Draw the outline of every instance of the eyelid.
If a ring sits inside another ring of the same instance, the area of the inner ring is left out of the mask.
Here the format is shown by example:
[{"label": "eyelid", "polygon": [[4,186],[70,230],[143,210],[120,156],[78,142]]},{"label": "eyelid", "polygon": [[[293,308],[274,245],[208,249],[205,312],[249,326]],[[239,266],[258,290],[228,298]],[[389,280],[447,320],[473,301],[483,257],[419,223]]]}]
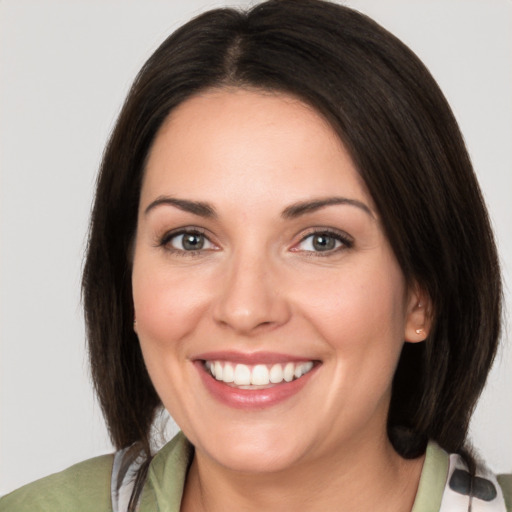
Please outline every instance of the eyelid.
[{"label": "eyelid", "polygon": [[[311,253],[311,255],[320,256],[327,256],[342,250],[351,248],[354,244],[354,239],[344,231],[328,227],[312,227],[301,234],[300,239],[289,249],[293,252]],[[164,232],[165,233],[157,238],[156,246],[161,247],[172,253],[177,253],[181,255],[192,255],[205,252],[214,251],[219,249],[218,244],[215,243],[205,229],[197,226],[184,226]],[[203,248],[196,250],[189,250],[179,249],[171,246],[170,243],[173,238],[187,234],[197,234],[203,236],[214,248]],[[300,249],[298,246],[310,237],[316,235],[326,235],[335,239],[341,243],[341,246],[330,250],[322,251],[313,251]]]},{"label": "eyelid", "polygon": [[185,227],[174,228],[164,232],[163,235],[157,235],[158,245],[166,244],[171,239],[176,236],[183,234],[188,233],[200,234],[206,236],[205,232],[203,229],[193,226],[183,226]]},{"label": "eyelid", "polygon": [[[309,253],[316,256],[326,256],[334,254],[341,250],[345,250],[353,247],[354,243],[354,239],[344,231],[332,228],[318,227],[312,227],[302,234],[298,242],[296,242],[290,250],[294,252],[298,252]],[[332,237],[341,242],[342,246],[331,250],[323,251],[312,251],[299,249],[298,246],[310,237],[316,235],[326,235]]]},{"label": "eyelid", "polygon": [[[185,226],[166,231],[162,236],[158,236],[156,246],[162,248],[171,253],[180,255],[191,256],[206,252],[213,251],[218,249],[218,245],[212,241],[212,237],[208,235],[206,229],[195,226]],[[172,239],[181,235],[185,235],[186,234],[194,234],[203,236],[214,248],[203,248],[195,250],[186,250],[173,247],[170,243]]]}]

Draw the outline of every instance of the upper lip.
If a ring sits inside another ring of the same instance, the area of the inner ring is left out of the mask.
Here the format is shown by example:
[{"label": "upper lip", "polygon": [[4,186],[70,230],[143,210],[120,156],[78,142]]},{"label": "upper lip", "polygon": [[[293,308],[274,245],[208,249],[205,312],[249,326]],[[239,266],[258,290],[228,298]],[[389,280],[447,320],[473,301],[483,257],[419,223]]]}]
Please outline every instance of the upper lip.
[{"label": "upper lip", "polygon": [[292,355],[280,353],[263,351],[253,352],[250,353],[227,350],[228,351],[217,351],[207,352],[196,355],[192,358],[193,360],[214,361],[226,361],[248,365],[263,364],[271,364],[293,362],[313,361],[316,359],[309,357]]}]

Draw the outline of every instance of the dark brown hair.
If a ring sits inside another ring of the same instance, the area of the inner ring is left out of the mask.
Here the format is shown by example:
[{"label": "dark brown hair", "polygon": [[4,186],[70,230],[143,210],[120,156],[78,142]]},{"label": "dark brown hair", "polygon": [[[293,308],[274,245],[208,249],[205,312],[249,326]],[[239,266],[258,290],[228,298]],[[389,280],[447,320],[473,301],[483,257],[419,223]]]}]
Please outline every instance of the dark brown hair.
[{"label": "dark brown hair", "polygon": [[211,10],[189,22],[165,40],[140,71],[127,98],[105,152],[99,175],[83,281],[83,295],[93,379],[113,441],[118,449],[140,441],[149,452],[149,433],[155,412],[161,404],[148,375],[133,327],[130,253],[136,227],[137,210],[146,157],[157,132],[169,113],[179,104],[202,90],[229,86],[282,92],[299,98],[322,114],[337,132],[374,199],[392,247],[406,279],[423,287],[432,299],[434,324],[425,343],[404,345],[394,382],[387,430],[397,451],[406,458],[421,454],[428,438],[436,441],[450,453],[463,450],[469,420],[493,360],[500,332],[501,285],[496,250],[486,210],[458,125],[440,89],[419,59],[400,41],[369,18],[346,7],[318,0],[269,0],[245,12],[228,9]]}]

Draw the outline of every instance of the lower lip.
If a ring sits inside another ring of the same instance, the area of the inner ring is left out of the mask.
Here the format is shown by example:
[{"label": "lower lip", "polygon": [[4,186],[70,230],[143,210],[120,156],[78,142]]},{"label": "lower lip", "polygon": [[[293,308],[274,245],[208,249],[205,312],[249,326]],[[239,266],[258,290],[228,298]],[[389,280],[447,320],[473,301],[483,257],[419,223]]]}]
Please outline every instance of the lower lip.
[{"label": "lower lip", "polygon": [[196,361],[195,364],[198,371],[205,386],[212,395],[220,402],[233,408],[253,410],[267,408],[278,404],[290,398],[299,392],[307,383],[318,367],[317,364],[306,374],[301,377],[290,382],[286,382],[263,389],[254,389],[250,390],[233,387],[221,381],[218,381],[205,369],[203,361]]}]

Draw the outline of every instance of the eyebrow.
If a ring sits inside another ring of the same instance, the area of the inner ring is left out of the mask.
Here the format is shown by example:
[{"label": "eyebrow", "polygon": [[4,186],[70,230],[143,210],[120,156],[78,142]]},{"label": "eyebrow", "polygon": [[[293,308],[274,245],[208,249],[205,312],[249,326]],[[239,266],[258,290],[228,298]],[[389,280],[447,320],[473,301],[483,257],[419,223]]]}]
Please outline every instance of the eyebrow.
[{"label": "eyebrow", "polygon": [[371,209],[364,203],[358,200],[342,197],[329,197],[327,198],[321,198],[308,201],[299,202],[291,205],[283,210],[282,217],[289,219],[298,217],[305,214],[311,213],[323,208],[333,205],[347,205],[356,207],[362,210],[374,220],[375,216]]},{"label": "eyebrow", "polygon": [[[333,205],[347,205],[359,208],[374,219],[375,217],[370,208],[364,203],[358,200],[342,197],[330,197],[298,202],[285,208],[281,215],[283,218],[288,219],[296,218],[302,215],[312,213],[320,209]],[[144,212],[146,216],[152,210],[161,205],[168,205],[176,207],[184,211],[206,218],[217,218],[217,214],[213,206],[206,202],[181,199],[168,196],[160,196],[148,205]]]},{"label": "eyebrow", "polygon": [[208,203],[200,201],[194,201],[182,199],[179,199],[167,196],[160,196],[148,205],[144,212],[146,215],[152,210],[161,205],[170,205],[178,208],[184,211],[206,218],[216,218],[217,216],[214,208]]}]

